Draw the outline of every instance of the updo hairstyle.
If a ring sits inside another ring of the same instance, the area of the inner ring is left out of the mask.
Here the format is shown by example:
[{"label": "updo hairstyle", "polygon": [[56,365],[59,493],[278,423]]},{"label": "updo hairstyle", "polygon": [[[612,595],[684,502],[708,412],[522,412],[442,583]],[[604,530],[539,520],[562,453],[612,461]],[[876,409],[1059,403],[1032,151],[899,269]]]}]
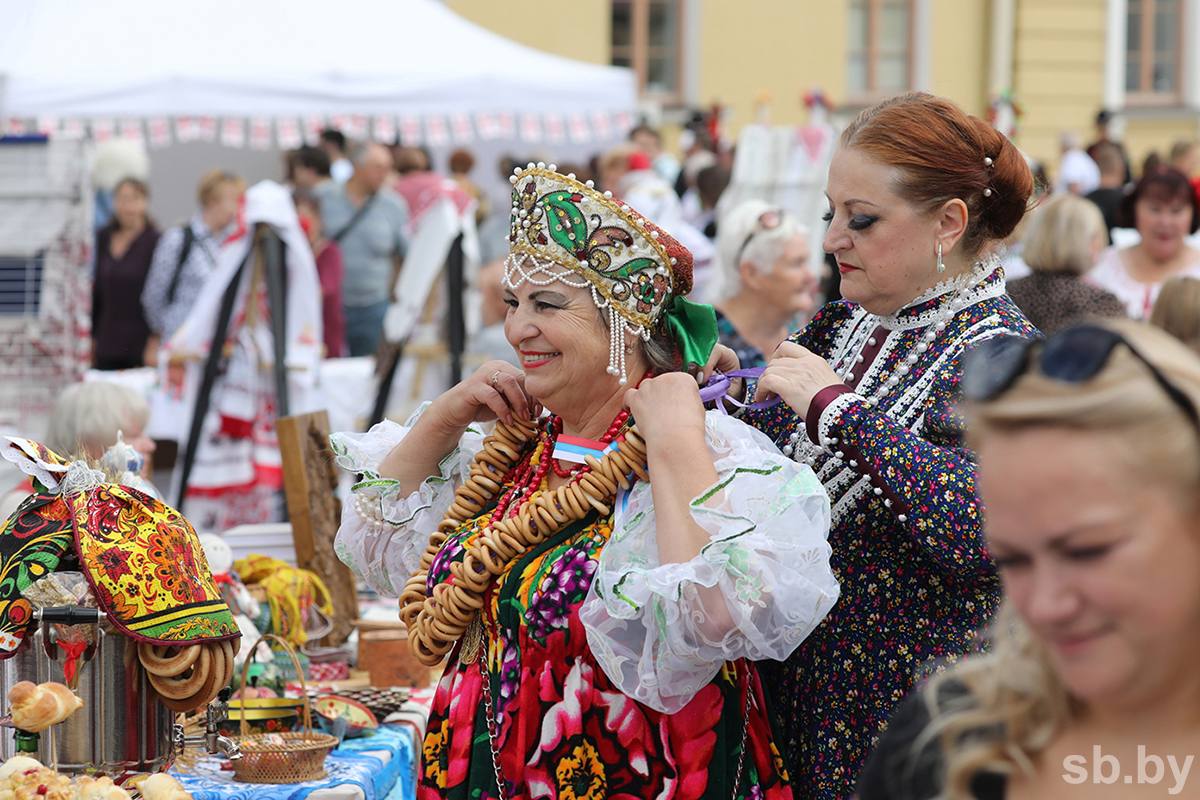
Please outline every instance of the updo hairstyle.
[{"label": "updo hairstyle", "polygon": [[1200,227],[1200,202],[1187,176],[1175,168],[1169,167],[1158,167],[1152,170],[1148,170],[1136,184],[1131,192],[1123,197],[1117,212],[1117,222],[1120,227],[1137,228],[1136,205],[1140,200],[1145,199],[1165,203],[1180,201],[1190,205],[1192,209],[1192,215],[1189,233],[1195,233]]},{"label": "updo hairstyle", "polygon": [[[756,199],[745,201],[732,209],[719,220],[717,245],[719,268],[709,288],[709,301],[716,302],[738,295],[741,290],[740,263],[748,261],[763,271],[770,271],[783,254],[786,244],[797,235],[807,235],[807,230],[794,216],[775,205]],[[779,215],[779,224],[771,229],[759,225],[762,215],[773,211]]]},{"label": "updo hairstyle", "polygon": [[1026,161],[1009,139],[983,120],[967,114],[952,101],[919,91],[887,99],[863,111],[841,134],[839,146],[857,151],[881,163],[897,168],[900,174],[893,190],[915,207],[931,214],[949,200],[961,199],[968,208],[968,225],[960,243],[967,258],[977,257],[990,243],[1007,238],[1025,214],[1035,185]]}]

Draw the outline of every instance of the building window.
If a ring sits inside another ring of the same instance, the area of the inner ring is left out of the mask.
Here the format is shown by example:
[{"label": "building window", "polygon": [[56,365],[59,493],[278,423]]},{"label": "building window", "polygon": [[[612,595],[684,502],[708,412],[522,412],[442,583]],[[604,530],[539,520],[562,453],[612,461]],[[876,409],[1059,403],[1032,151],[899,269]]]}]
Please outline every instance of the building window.
[{"label": "building window", "polygon": [[611,63],[616,66],[631,67],[636,73],[640,90],[643,96],[666,101],[678,101],[681,93],[681,0],[616,0],[612,3],[611,48]]},{"label": "building window", "polygon": [[1126,53],[1126,69],[1125,88],[1130,100],[1147,100],[1152,102],[1177,101],[1180,97],[1181,53],[1181,32],[1183,28],[1183,3],[1178,0],[1127,0]]},{"label": "building window", "polygon": [[851,97],[870,98],[909,91],[912,83],[912,51],[913,17],[912,0],[848,0],[848,33],[847,92]]}]

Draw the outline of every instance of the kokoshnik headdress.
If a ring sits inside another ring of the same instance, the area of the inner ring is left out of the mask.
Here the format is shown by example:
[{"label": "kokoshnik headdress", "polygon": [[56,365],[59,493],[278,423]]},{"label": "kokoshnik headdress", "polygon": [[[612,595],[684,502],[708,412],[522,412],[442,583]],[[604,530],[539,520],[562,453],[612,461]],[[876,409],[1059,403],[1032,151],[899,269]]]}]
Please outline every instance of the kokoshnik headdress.
[{"label": "kokoshnik headdress", "polygon": [[692,288],[693,255],[672,237],[608,192],[597,192],[591,180],[583,183],[555,172],[555,165],[531,164],[516,169],[510,181],[513,185],[509,257],[505,264],[505,285],[512,290],[523,281],[544,286],[557,280],[578,288],[590,288],[597,307],[608,314],[610,337],[609,374],[620,376],[620,384],[627,384],[625,337],[626,333],[648,341],[658,325],[666,325],[684,366],[706,363],[718,336],[712,307],[688,302],[684,297]]}]

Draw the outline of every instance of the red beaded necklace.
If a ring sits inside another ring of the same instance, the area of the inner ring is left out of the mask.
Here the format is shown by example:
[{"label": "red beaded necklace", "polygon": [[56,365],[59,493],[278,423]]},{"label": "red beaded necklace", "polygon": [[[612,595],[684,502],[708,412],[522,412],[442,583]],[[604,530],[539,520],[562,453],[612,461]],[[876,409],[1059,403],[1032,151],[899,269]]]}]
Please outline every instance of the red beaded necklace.
[{"label": "red beaded necklace", "polygon": [[[520,499],[533,494],[542,484],[552,467],[559,477],[576,481],[592,469],[586,464],[574,464],[568,468],[561,468],[552,456],[556,439],[563,429],[562,419],[552,414],[540,433],[538,445],[530,452],[529,456],[516,465],[504,479],[504,483],[511,482],[510,489],[500,498],[492,515],[493,519],[514,518],[520,513]],[[629,412],[622,409],[599,442],[607,445],[615,441],[628,423]]]},{"label": "red beaded necklace", "polygon": [[[564,429],[562,419],[556,415],[551,415],[541,430],[538,444],[526,459],[517,464],[502,481],[502,485],[511,481],[511,488],[501,496],[492,515],[493,519],[514,518],[519,514],[521,498],[531,495],[541,486],[551,468],[558,477],[576,481],[592,470],[587,464],[576,463],[564,469],[553,456],[555,442]],[[606,445],[611,444],[627,425],[630,415],[628,410],[621,410],[598,442]],[[639,387],[642,381],[654,374],[648,370],[638,382]]]}]

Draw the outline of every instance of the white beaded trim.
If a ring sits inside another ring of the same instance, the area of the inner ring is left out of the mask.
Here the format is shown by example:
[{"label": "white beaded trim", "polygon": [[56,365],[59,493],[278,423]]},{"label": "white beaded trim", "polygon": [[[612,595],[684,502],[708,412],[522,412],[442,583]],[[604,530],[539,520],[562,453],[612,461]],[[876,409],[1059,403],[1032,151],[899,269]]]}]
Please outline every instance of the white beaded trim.
[{"label": "white beaded trim", "polygon": [[[946,328],[949,320],[969,303],[960,306],[959,299],[967,285],[960,285],[949,300],[928,317],[928,326],[921,339],[896,367],[890,376],[878,383],[871,395],[845,394],[835,399],[835,403],[843,397],[860,399],[872,408],[878,408],[888,393],[897,386],[933,342]],[[799,431],[793,431],[787,444],[781,449],[785,454],[811,466],[822,451],[829,452],[829,448],[823,444],[800,440]],[[845,384],[853,379],[853,372],[860,360],[852,358],[839,376]],[[872,365],[878,364],[885,354],[882,349]],[[865,343],[870,346],[876,342],[873,337]],[[873,330],[878,325],[870,324],[867,330]]]},{"label": "white beaded trim", "polygon": [[558,281],[574,288],[589,288],[594,302],[599,310],[608,312],[610,339],[610,361],[606,370],[610,375],[619,376],[619,385],[624,386],[628,384],[625,338],[629,336],[649,341],[651,332],[643,326],[630,322],[619,311],[616,305],[598,291],[596,286],[585,278],[552,262],[527,254],[510,254],[505,261],[504,286],[514,293],[523,281],[538,286],[546,286]]}]

